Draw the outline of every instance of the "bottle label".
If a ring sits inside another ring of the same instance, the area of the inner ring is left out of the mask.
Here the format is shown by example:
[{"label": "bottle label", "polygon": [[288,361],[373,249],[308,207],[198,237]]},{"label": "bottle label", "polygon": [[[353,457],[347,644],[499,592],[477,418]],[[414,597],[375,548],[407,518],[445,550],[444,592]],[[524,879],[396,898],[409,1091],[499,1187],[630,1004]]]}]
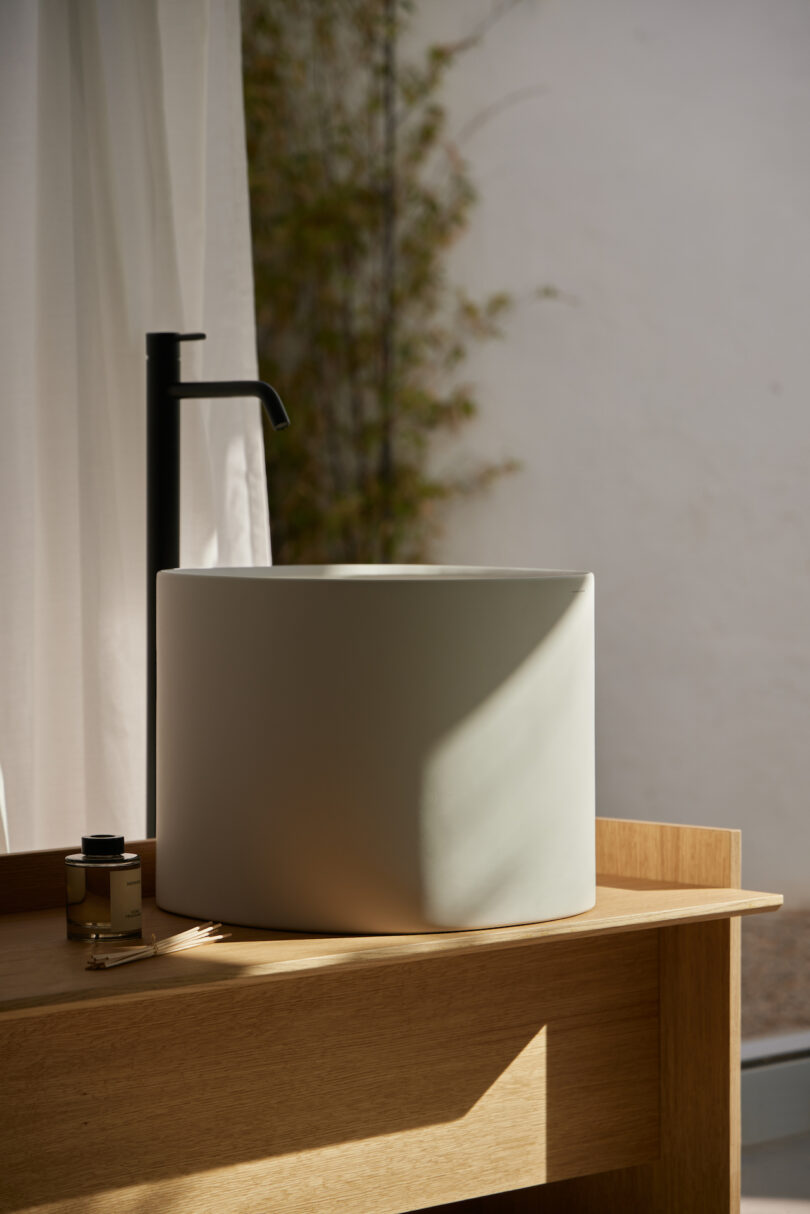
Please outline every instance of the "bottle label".
[{"label": "bottle label", "polygon": [[141,871],[140,867],[121,871],[110,870],[111,930],[116,931],[136,931],[141,929]]}]

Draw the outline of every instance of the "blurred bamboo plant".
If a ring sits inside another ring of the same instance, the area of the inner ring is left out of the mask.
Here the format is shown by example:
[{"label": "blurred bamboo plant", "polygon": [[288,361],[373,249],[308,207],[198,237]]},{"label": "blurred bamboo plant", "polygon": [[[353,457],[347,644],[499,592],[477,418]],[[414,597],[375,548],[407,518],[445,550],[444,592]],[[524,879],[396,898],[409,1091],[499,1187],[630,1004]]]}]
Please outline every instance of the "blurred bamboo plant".
[{"label": "blurred bamboo plant", "polygon": [[267,467],[274,554],[277,563],[383,562],[423,560],[436,529],[436,505],[454,496],[473,493],[516,466],[513,461],[485,464],[443,477],[431,473],[430,441],[470,420],[478,410],[473,393],[458,377],[470,341],[494,337],[511,300],[503,293],[478,302],[447,282],[443,256],[465,228],[476,196],[463,161],[445,137],[445,113],[438,98],[447,70],[474,39],[430,48],[418,63],[400,63],[397,52],[412,9],[407,0],[242,0],[244,71],[260,372],[280,387],[295,419],[283,442],[267,443]]}]

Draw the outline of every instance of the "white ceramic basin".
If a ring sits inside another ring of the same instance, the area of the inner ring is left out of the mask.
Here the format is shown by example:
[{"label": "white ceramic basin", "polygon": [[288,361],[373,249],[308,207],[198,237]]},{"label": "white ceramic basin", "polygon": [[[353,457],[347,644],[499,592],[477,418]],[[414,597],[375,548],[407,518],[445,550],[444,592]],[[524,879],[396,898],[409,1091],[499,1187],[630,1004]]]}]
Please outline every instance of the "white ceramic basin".
[{"label": "white ceramic basin", "polygon": [[563,917],[591,908],[595,895],[593,578],[590,574],[460,567],[404,566],[328,566],[166,571],[158,576],[157,827],[157,900],[175,913],[261,927],[326,932],[392,933],[495,926]]}]

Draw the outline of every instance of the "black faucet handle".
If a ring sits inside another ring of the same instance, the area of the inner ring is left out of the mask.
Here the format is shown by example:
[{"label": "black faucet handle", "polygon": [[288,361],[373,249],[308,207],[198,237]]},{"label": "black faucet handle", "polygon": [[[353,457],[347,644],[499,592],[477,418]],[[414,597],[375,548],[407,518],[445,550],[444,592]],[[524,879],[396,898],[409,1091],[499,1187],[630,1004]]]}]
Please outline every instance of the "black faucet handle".
[{"label": "black faucet handle", "polygon": [[179,341],[193,341],[204,340],[207,334],[199,332],[200,333],[178,334],[177,337]]}]

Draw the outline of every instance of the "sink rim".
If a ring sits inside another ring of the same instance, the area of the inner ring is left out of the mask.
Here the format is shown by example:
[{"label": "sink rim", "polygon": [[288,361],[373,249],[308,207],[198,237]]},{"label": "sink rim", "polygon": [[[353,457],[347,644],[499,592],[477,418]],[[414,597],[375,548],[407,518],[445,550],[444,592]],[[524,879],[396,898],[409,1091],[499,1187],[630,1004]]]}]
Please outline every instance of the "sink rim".
[{"label": "sink rim", "polygon": [[519,567],[426,564],[359,564],[351,564],[186,568],[160,571],[158,578],[171,577],[256,581],[345,582],[361,583],[376,582],[402,582],[406,583],[468,581],[473,582],[572,579],[593,578],[592,572],[575,570],[554,570]]}]

